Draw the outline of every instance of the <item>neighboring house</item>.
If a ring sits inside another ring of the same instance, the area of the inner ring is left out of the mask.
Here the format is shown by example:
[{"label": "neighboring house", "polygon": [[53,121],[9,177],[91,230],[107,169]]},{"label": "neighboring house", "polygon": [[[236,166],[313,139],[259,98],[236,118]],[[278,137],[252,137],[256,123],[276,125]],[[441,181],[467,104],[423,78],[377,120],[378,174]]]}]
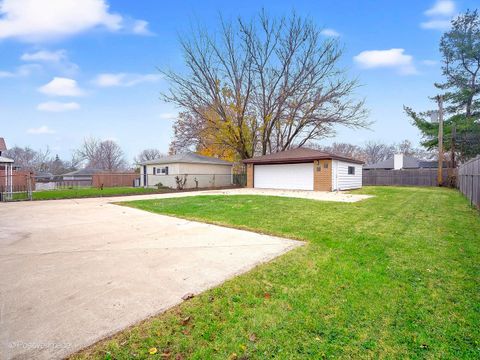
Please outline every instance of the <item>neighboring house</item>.
[{"label": "neighboring house", "polygon": [[[418,159],[414,157],[406,156],[402,154],[395,154],[394,156],[386,160],[373,164],[363,166],[363,170],[391,170],[414,169],[421,169],[438,168],[438,161],[432,161],[434,160],[427,161]],[[447,168],[447,162],[444,162],[442,167]]]},{"label": "neighboring house", "polygon": [[273,189],[283,189],[329,191],[344,190],[362,187],[362,161],[308,148],[299,148],[252,158],[243,161],[247,166],[247,187]]},{"label": "neighboring house", "polygon": [[140,185],[144,187],[152,187],[163,186],[173,188],[177,188],[177,180],[185,181],[184,188],[195,188],[222,187],[232,185],[232,171],[233,163],[216,158],[205,156],[196,153],[188,152],[190,153],[178,154],[144,162],[139,164],[141,166],[140,181]]},{"label": "neighboring house", "polygon": [[54,176],[52,173],[48,172],[35,172],[34,175],[35,181],[38,182],[47,182],[52,181],[54,180]]},{"label": "neighboring house", "polygon": [[11,196],[13,189],[16,184],[14,184],[14,178],[13,174],[14,170],[13,166],[14,160],[6,157],[2,155],[7,149],[6,144],[4,138],[0,137],[0,200],[3,200],[4,196],[5,195],[1,194],[5,192],[11,194],[6,197]]},{"label": "neighboring house", "polygon": [[13,170],[13,166],[14,160],[7,157],[3,155],[7,150],[6,144],[4,138],[0,136],[0,169],[6,172],[8,170],[14,171]]}]

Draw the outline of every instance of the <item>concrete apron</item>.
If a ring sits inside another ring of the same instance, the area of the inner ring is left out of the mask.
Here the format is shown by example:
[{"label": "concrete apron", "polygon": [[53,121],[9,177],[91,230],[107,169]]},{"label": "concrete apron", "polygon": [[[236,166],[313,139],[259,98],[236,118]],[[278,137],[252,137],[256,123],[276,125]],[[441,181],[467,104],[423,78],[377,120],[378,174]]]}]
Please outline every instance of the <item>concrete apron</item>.
[{"label": "concrete apron", "polygon": [[[302,244],[301,242],[169,217],[111,204],[105,199],[84,199],[0,204],[0,359],[43,359],[62,358],[143,319],[163,311],[181,302],[181,297],[190,292],[197,294]],[[121,200],[134,200],[128,196]]]}]

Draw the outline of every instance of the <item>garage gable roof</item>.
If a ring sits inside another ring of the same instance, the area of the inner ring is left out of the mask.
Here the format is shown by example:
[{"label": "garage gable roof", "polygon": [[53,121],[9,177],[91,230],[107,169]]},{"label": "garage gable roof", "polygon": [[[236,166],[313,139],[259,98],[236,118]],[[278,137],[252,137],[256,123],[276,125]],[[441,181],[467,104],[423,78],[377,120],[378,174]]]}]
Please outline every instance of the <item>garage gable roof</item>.
[{"label": "garage gable roof", "polygon": [[347,157],[341,156],[326,152],[302,147],[265,155],[243,160],[244,163],[249,164],[262,164],[297,163],[328,159],[339,160],[352,163],[363,164],[362,161]]},{"label": "garage gable roof", "polygon": [[183,163],[197,163],[201,164],[222,165],[233,165],[233,163],[227,161],[212,157],[206,156],[191,152],[186,153],[177,154],[156,159],[143,162],[139,165],[153,165],[160,164]]}]

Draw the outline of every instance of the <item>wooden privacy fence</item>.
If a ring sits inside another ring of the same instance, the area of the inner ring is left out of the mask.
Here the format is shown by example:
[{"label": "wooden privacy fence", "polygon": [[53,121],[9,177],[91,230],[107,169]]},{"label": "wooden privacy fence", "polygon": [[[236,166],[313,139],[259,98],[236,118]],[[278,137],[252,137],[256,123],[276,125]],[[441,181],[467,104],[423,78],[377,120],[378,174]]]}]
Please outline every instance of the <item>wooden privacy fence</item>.
[{"label": "wooden privacy fence", "polygon": [[[437,186],[437,169],[413,169],[391,170],[375,170],[377,169],[368,170],[364,169],[362,172],[362,180],[364,186],[373,185],[379,185],[416,186]],[[448,176],[448,169],[443,169],[443,182],[447,184]]]},{"label": "wooden privacy fence", "polygon": [[480,208],[480,155],[475,158],[459,166],[458,171],[458,182],[457,182],[459,190],[470,200],[471,204],[477,206],[475,207]]},{"label": "wooden privacy fence", "polygon": [[134,187],[135,179],[139,179],[140,175],[137,173],[97,173],[92,176],[92,187]]}]

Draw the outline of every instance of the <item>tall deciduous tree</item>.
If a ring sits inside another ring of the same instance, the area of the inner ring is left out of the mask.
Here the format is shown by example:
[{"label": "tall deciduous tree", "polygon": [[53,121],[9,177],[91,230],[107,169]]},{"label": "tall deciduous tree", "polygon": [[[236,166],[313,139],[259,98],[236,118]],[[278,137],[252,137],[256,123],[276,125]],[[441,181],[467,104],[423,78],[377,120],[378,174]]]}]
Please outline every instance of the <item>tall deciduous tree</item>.
[{"label": "tall deciduous tree", "polygon": [[342,143],[334,142],[333,144],[326,146],[317,145],[315,144],[309,145],[309,147],[317,149],[323,151],[338,155],[352,158],[360,160],[363,160],[363,154],[362,149],[360,146],[347,143]]},{"label": "tall deciduous tree", "polygon": [[29,147],[23,147],[15,146],[5,151],[5,156],[12,158],[15,162],[15,165],[20,167],[22,170],[26,170],[34,172],[43,172],[48,171],[51,160],[50,150],[47,148],[44,150],[35,150]]},{"label": "tall deciduous tree", "polygon": [[374,164],[381,161],[385,160],[393,156],[395,152],[395,146],[376,141],[368,141],[364,146],[362,150],[363,154],[363,160],[367,164]]},{"label": "tall deciduous tree", "polygon": [[160,151],[160,150],[152,148],[148,149],[145,149],[140,152],[134,159],[134,163],[137,164],[147,161],[157,159],[165,156],[165,154]]},{"label": "tall deciduous tree", "polygon": [[94,138],[86,138],[80,148],[76,152],[77,156],[83,160],[87,161],[87,167],[109,171],[114,171],[124,169],[126,165],[123,151],[117,143],[111,140],[102,140]]},{"label": "tall deciduous tree", "polygon": [[[193,150],[203,155],[221,158],[226,160],[233,161],[237,158],[235,149],[230,144],[226,135],[225,127],[217,118],[215,121],[215,114],[212,112],[208,115],[211,120],[206,122],[205,118],[188,112],[181,112],[173,126],[174,132],[174,138],[170,145],[170,151],[171,154]],[[219,129],[223,130],[223,134],[219,134]]]},{"label": "tall deciduous tree", "polygon": [[196,31],[193,36],[181,39],[187,73],[183,74],[171,71],[163,72],[172,86],[164,98],[180,107],[186,115],[178,119],[176,125],[179,133],[191,132],[190,137],[201,144],[204,131],[195,132],[197,122],[203,123],[202,130],[208,129],[215,137],[214,142],[233,151],[242,159],[299,146],[332,134],[336,125],[352,127],[364,127],[368,125],[363,101],[355,99],[354,92],[357,86],[357,81],[348,79],[346,72],[338,66],[342,51],[336,39],[324,39],[315,24],[294,14],[289,18],[272,19],[263,12],[251,21],[240,19],[234,23],[222,21],[219,36],[213,36],[202,30]]},{"label": "tall deciduous tree", "polygon": [[30,171],[37,174],[43,172],[49,172],[55,175],[60,175],[69,171],[75,170],[78,165],[78,161],[73,156],[71,161],[64,161],[57,155],[52,157],[48,148],[44,150],[34,150],[28,147],[23,147],[15,146],[6,151],[5,155],[15,160],[15,166],[18,166],[22,170]]}]

